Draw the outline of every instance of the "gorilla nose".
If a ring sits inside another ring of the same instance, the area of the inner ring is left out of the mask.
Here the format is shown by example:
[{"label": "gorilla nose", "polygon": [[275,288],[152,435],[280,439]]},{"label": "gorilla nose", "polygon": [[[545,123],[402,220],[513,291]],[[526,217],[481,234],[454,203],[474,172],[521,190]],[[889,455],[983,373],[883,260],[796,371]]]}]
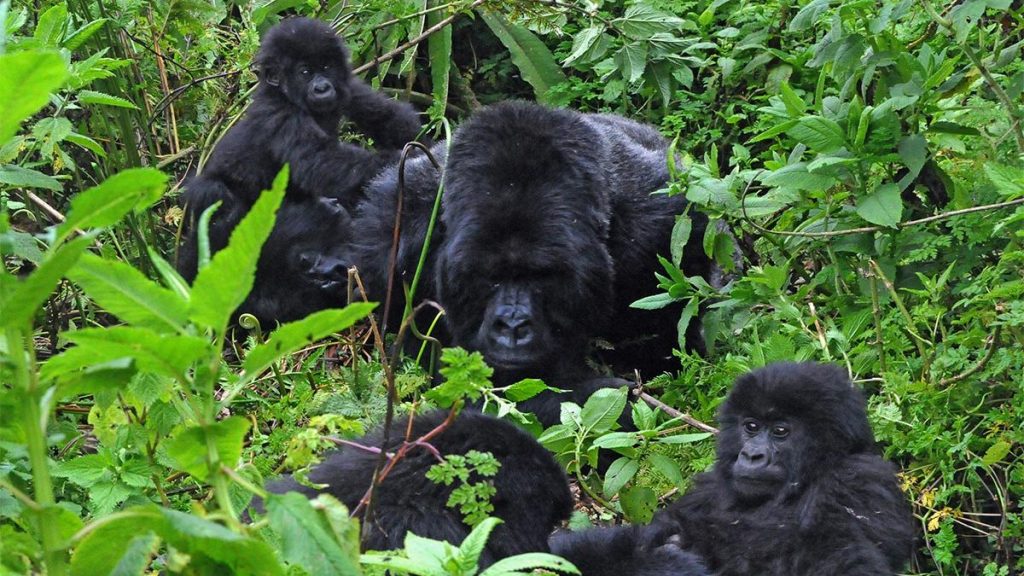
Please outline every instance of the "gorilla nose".
[{"label": "gorilla nose", "polygon": [[493,330],[493,335],[496,343],[502,346],[511,348],[526,345],[532,342],[534,335],[532,324],[529,318],[521,317],[500,317],[495,319]]},{"label": "gorilla nose", "polygon": [[325,287],[330,284],[346,281],[348,276],[348,265],[343,261],[336,258],[323,258],[313,270],[314,274],[320,279]]},{"label": "gorilla nose", "polygon": [[323,79],[316,79],[313,84],[313,90],[314,94],[318,95],[322,95],[332,90],[332,86],[331,83]]}]

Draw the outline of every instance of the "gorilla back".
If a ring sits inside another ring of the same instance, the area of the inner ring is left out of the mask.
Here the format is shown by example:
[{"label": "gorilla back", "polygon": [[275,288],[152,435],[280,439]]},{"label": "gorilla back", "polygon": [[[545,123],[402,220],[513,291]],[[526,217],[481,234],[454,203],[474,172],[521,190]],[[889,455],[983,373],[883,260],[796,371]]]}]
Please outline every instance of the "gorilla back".
[{"label": "gorilla back", "polygon": [[[477,412],[465,411],[430,442],[441,455],[464,454],[471,450],[492,453],[501,464],[494,482],[496,493],[492,500],[495,515],[504,521],[492,533],[481,559],[481,567],[505,557],[526,552],[548,551],[547,538],[557,524],[569,516],[572,500],[565,474],[549,452],[524,431],[511,424]],[[454,487],[435,483],[425,477],[427,470],[438,461],[426,448],[413,448],[396,466],[374,493],[373,515],[364,545],[365,549],[384,550],[402,548],[406,532],[459,544],[470,531],[459,513],[445,505]],[[370,485],[378,454],[347,447],[331,454],[309,474],[310,481],[328,485],[323,491],[334,495],[351,509],[356,506]],[[441,424],[447,415],[442,411],[415,416],[411,438],[417,439]],[[288,478],[268,485],[270,492],[298,491],[311,496],[317,492]],[[393,452],[405,439],[406,419],[397,419],[391,431],[388,451]],[[381,429],[356,442],[378,448],[382,442]]]}]

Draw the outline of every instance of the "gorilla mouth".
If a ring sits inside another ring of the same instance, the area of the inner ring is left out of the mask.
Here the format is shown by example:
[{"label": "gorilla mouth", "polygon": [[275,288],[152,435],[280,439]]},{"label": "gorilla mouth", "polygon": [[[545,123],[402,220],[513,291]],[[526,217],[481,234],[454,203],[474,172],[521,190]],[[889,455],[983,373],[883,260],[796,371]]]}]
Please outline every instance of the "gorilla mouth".
[{"label": "gorilla mouth", "polygon": [[537,365],[537,360],[536,356],[525,351],[511,350],[503,350],[495,352],[490,352],[485,354],[485,360],[490,366],[504,370],[522,370]]}]

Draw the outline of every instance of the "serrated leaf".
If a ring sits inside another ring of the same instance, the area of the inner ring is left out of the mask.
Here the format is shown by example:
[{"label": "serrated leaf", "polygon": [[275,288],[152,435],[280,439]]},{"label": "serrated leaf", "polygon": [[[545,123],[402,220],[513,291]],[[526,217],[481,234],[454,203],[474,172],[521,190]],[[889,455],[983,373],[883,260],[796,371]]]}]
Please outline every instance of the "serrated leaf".
[{"label": "serrated leaf", "polygon": [[564,75],[547,46],[526,28],[509,22],[498,13],[484,10],[478,13],[492,31],[509,51],[512,61],[520,72],[521,77],[534,88],[536,99],[543,103],[548,102],[548,93],[551,87],[565,81]]},{"label": "serrated leaf", "polygon": [[643,74],[646,67],[647,55],[647,49],[645,44],[639,43],[630,43],[625,45],[615,54],[615,60],[624,79],[631,84],[637,81]]},{"label": "serrated leaf", "polygon": [[245,299],[252,288],[260,252],[273,227],[276,213],[284,197],[289,171],[287,165],[278,174],[271,189],[263,192],[250,210],[232,232],[227,246],[215,254],[207,266],[200,268],[193,284],[190,305],[190,318],[197,324],[220,331],[224,330],[232,314]]},{"label": "serrated leaf", "polygon": [[58,240],[65,238],[78,227],[84,229],[106,227],[116,224],[128,213],[141,211],[154,203],[162,197],[166,187],[167,176],[157,170],[149,168],[136,168],[123,171],[109,178],[99,185],[88,189],[73,197],[67,219],[57,229]]},{"label": "serrated leaf", "polygon": [[51,176],[42,173],[36,170],[15,165],[5,165],[0,167],[0,184],[5,184],[14,188],[40,188],[60,192],[64,190],[61,182]]},{"label": "serrated leaf", "polygon": [[513,402],[520,402],[529,399],[546,390],[552,390],[552,388],[546,385],[542,380],[536,379],[524,379],[512,385],[505,390],[504,397]]},{"label": "serrated leaf", "polygon": [[60,40],[63,36],[63,32],[66,24],[69,20],[68,15],[68,11],[66,3],[62,2],[56,4],[44,11],[40,15],[35,29],[33,34],[33,38],[42,44],[53,47],[57,46]]},{"label": "serrated leaf", "polygon": [[624,36],[639,40],[645,40],[660,32],[670,32],[678,30],[683,25],[683,20],[669,13],[660,11],[645,3],[639,2],[629,5],[622,17],[612,20],[616,27]]},{"label": "serrated leaf", "polygon": [[[358,574],[358,532],[352,534],[348,529],[338,532],[324,516],[327,512],[315,509],[305,495],[295,492],[282,495],[269,494],[265,502],[270,526],[279,537],[282,556],[285,561],[296,566],[302,566],[309,574],[328,574],[351,575]],[[353,522],[345,518],[354,529]],[[355,536],[355,541],[351,542],[351,536]]]},{"label": "serrated leaf", "polygon": [[0,290],[0,327],[20,327],[29,325],[38,310],[49,297],[60,280],[77,260],[93,240],[88,237],[81,237],[48,253],[44,261],[24,279],[11,279],[9,284],[5,283]]},{"label": "serrated leaf", "polygon": [[601,433],[610,430],[618,420],[626,406],[628,392],[625,386],[620,388],[602,388],[594,392],[587,400],[580,413],[580,417],[583,427],[593,432]]},{"label": "serrated leaf", "polygon": [[695,443],[711,437],[711,433],[704,432],[700,433],[692,433],[676,435],[658,438],[657,441],[658,443],[674,445]]},{"label": "serrated leaf", "polygon": [[130,109],[138,109],[138,107],[129,100],[124,98],[96,91],[88,90],[82,90],[77,93],[77,99],[80,104],[91,104],[102,105]]},{"label": "serrated leaf", "polygon": [[104,18],[91,21],[78,29],[68,34],[62,44],[67,49],[73,51],[77,49],[103,27],[108,20]]},{"label": "serrated leaf", "polygon": [[681,266],[684,249],[690,238],[692,230],[692,218],[686,214],[677,216],[671,233],[670,248],[673,263],[677,266]]},{"label": "serrated leaf", "polygon": [[78,284],[102,307],[127,323],[160,331],[182,332],[187,321],[187,302],[169,289],[160,286],[126,263],[116,260],[108,260],[86,253],[68,273],[69,278]]},{"label": "serrated leaf", "polygon": [[21,122],[37,112],[49,102],[50,93],[56,91],[64,82],[68,75],[68,68],[60,54],[54,51],[23,51],[10,54],[0,54],[0,108],[3,112],[0,116],[0,146],[15,135]]},{"label": "serrated leaf", "polygon": [[315,341],[347,328],[369,315],[376,306],[376,303],[360,303],[349,304],[344,309],[331,309],[318,311],[303,319],[282,325],[274,331],[268,341],[253,348],[246,357],[243,365],[244,377],[254,378],[275,361]]},{"label": "serrated leaf", "polygon": [[841,149],[845,144],[845,134],[843,130],[835,121],[819,116],[807,116],[800,119],[797,123],[785,132],[798,141],[806,145],[812,150],[822,153],[829,153]]},{"label": "serrated leaf", "polygon": [[1009,199],[1013,199],[1024,195],[1024,170],[1010,166],[990,162],[985,164],[984,170],[989,179],[995,186],[998,194]]},{"label": "serrated leaf", "polygon": [[87,454],[78,456],[70,460],[57,463],[53,472],[54,476],[66,478],[75,484],[82,487],[90,487],[111,474],[107,458],[98,454]]},{"label": "serrated leaf", "polygon": [[865,220],[873,224],[895,228],[901,222],[903,206],[898,186],[890,183],[881,185],[873,192],[858,201],[856,208],[856,213]]},{"label": "serrated leaf", "polygon": [[[163,443],[168,456],[173,460],[176,470],[184,471],[201,481],[206,481],[210,472],[210,466],[223,464],[232,467],[236,465],[241,456],[244,439],[251,424],[245,417],[233,416],[206,426],[192,426]],[[215,463],[209,462],[210,452],[207,444],[208,440],[214,442],[220,462]]]},{"label": "serrated leaf", "polygon": [[625,484],[631,480],[639,470],[639,463],[634,459],[623,456],[615,460],[609,467],[604,479],[603,490],[605,496],[610,498],[619,492]]},{"label": "serrated leaf", "polygon": [[40,373],[41,379],[52,380],[71,372],[130,357],[140,370],[179,379],[196,361],[212,354],[212,345],[205,338],[183,335],[164,335],[139,327],[115,326],[106,328],[88,328],[67,333],[68,339],[77,345],[48,360],[43,366]]},{"label": "serrated leaf", "polygon": [[542,569],[559,573],[579,575],[579,570],[570,562],[557,556],[546,553],[535,552],[531,553],[520,554],[500,560],[485,570],[480,576],[500,576],[514,574],[533,574],[535,570]]},{"label": "serrated leaf", "polygon": [[569,66],[578,61],[581,63],[587,63],[600,58],[607,49],[607,44],[604,44],[602,51],[600,40],[605,34],[605,25],[598,24],[588,27],[576,34],[573,40],[573,45],[571,51],[564,61],[564,65]]}]

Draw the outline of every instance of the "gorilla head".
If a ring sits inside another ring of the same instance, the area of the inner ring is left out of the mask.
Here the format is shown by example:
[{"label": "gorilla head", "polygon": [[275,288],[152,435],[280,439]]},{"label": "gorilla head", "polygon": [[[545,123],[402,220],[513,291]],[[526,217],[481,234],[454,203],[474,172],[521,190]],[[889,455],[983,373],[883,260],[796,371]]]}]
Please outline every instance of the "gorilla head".
[{"label": "gorilla head", "polygon": [[755,504],[780,494],[786,495],[803,491],[822,471],[834,469],[836,462],[850,455],[870,450],[874,443],[861,394],[853,387],[844,371],[837,366],[807,363],[779,363],[751,372],[738,379],[720,413],[721,432],[717,444],[716,473],[740,501]]},{"label": "gorilla head", "polygon": [[348,51],[340,37],[324,22],[306,18],[291,18],[283,21],[269,31],[261,44],[256,60],[261,73],[261,93],[266,94],[278,93],[298,108],[317,116],[337,116],[347,105],[350,97]]},{"label": "gorilla head", "polygon": [[581,366],[588,340],[610,313],[613,280],[612,263],[607,247],[610,211],[605,169],[607,153],[600,135],[576,113],[513,102],[490,106],[462,125],[453,139],[446,168],[443,219],[445,239],[438,257],[436,278],[438,299],[446,309],[454,343],[481,352],[500,377],[544,376],[567,366]]},{"label": "gorilla head", "polygon": [[258,262],[254,286],[248,298],[239,309],[239,313],[249,313],[255,316],[264,324],[275,321],[285,322],[301,318],[314,311],[343,305],[349,262],[346,239],[351,235],[351,222],[348,213],[335,199],[327,198],[286,200],[279,211],[273,231],[264,246]]}]

